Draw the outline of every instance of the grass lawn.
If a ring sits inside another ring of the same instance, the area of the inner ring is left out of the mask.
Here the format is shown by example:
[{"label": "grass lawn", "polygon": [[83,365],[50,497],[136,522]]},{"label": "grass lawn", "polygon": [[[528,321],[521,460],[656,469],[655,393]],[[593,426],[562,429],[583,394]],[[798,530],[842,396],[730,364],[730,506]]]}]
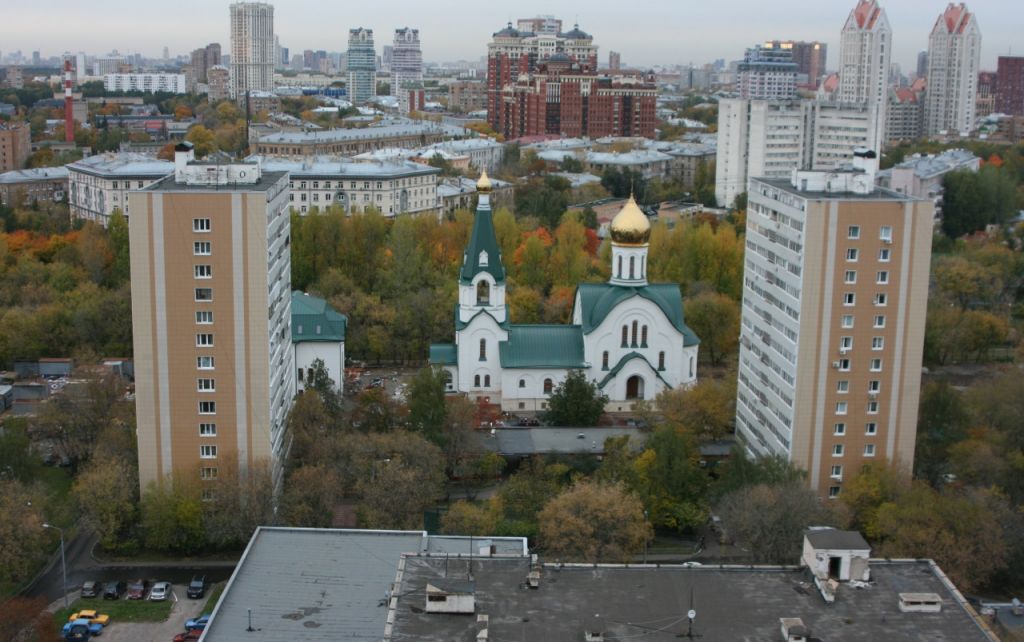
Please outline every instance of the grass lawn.
[{"label": "grass lawn", "polygon": [[225,583],[221,583],[212,589],[201,613],[206,614],[212,613],[222,592],[223,592],[226,585]]},{"label": "grass lawn", "polygon": [[109,615],[111,623],[122,622],[162,622],[168,618],[173,604],[171,600],[155,602],[147,600],[126,600],[78,599],[72,603],[69,608],[58,610],[54,616],[55,622],[62,627],[68,620],[71,614],[83,609],[93,609],[100,613]]}]

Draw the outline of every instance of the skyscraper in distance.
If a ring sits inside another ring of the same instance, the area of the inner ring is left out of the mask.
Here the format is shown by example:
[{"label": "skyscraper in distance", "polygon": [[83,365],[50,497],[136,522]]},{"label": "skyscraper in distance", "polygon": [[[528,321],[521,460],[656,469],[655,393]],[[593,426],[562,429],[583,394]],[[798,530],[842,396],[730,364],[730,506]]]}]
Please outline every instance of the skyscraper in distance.
[{"label": "skyscraper in distance", "polygon": [[839,86],[835,96],[838,101],[845,104],[865,104],[876,112],[873,128],[873,149],[879,150],[886,130],[885,126],[892,44],[892,31],[885,12],[875,0],[858,0],[858,4],[850,13],[841,33],[839,69]]},{"label": "skyscraper in distance", "polygon": [[421,88],[423,80],[423,69],[419,35],[418,30],[406,27],[395,30],[390,62],[391,76],[391,95],[398,98],[400,110],[404,113],[409,111],[409,91]]},{"label": "skyscraper in distance", "polygon": [[230,5],[231,33],[231,96],[236,99],[244,98],[247,91],[273,91],[274,55],[274,6],[268,3],[256,2],[237,2]]},{"label": "skyscraper in distance", "polygon": [[347,59],[348,82],[347,86],[348,98],[354,104],[362,104],[371,100],[376,94],[376,56],[372,29],[356,28],[349,31]]},{"label": "skyscraper in distance", "polygon": [[927,85],[925,96],[924,125],[924,135],[933,135],[943,132],[966,135],[976,126],[976,103],[978,88],[978,75],[980,63],[981,35],[976,16],[963,4],[950,3],[936,21],[929,38]]},{"label": "skyscraper in distance", "polygon": [[1018,116],[1024,115],[1024,57],[1018,56],[999,56],[997,65],[996,97],[996,110],[1001,113]]}]

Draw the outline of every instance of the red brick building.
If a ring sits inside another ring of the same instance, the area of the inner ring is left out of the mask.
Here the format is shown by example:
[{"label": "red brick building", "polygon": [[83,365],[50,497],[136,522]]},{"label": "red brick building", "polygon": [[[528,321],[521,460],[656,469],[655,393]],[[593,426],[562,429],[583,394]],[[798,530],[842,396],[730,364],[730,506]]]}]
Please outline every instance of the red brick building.
[{"label": "red brick building", "polygon": [[1000,113],[1017,116],[1024,115],[1024,57],[1016,56],[1000,56],[997,63],[996,82],[997,91],[996,104],[996,111]]},{"label": "red brick building", "polygon": [[571,31],[557,34],[539,34],[514,28],[510,25],[496,33],[488,48],[487,107],[489,125],[510,140],[533,135],[588,136],[594,138],[605,136],[630,136],[655,137],[656,89],[653,76],[639,73],[608,76],[597,72],[597,49],[590,35],[575,26]]}]

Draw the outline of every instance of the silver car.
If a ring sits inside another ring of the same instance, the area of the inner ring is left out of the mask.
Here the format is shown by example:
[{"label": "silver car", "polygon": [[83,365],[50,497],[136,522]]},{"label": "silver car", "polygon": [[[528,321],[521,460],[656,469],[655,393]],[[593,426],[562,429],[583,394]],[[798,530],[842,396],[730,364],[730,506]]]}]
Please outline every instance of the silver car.
[{"label": "silver car", "polygon": [[165,600],[170,596],[171,590],[171,586],[169,582],[155,582],[153,585],[149,595],[149,600],[154,601],[161,601]]}]

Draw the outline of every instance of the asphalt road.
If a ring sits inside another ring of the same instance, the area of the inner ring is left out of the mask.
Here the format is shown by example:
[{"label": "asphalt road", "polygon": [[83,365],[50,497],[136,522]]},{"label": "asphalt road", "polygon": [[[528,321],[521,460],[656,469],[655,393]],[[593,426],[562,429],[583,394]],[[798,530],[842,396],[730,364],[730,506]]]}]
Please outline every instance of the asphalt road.
[{"label": "asphalt road", "polygon": [[[168,581],[178,585],[185,584],[196,574],[205,574],[210,582],[222,581],[229,578],[235,566],[235,562],[205,562],[185,561],[178,563],[101,563],[92,558],[91,551],[97,542],[96,534],[85,530],[66,544],[66,554],[68,571],[67,584],[69,593],[78,590],[84,581],[93,580],[97,581],[126,580],[140,578],[156,581]],[[45,596],[48,602],[57,601],[63,594],[62,566],[58,553],[52,564],[33,584],[26,588],[23,593],[26,597]]]}]

